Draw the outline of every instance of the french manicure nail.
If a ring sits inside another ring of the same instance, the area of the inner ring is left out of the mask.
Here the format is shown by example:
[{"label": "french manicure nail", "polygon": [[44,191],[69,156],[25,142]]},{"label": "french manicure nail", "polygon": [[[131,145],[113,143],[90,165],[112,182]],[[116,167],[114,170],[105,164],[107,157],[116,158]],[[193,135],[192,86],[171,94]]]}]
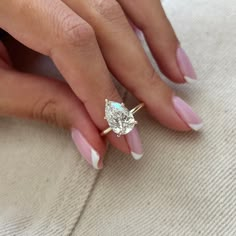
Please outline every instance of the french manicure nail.
[{"label": "french manicure nail", "polygon": [[86,161],[96,169],[102,169],[103,165],[103,164],[101,161],[101,159],[98,153],[88,142],[80,132],[78,129],[72,129],[71,133],[72,139],[74,142],[77,148]]},{"label": "french manicure nail", "polygon": [[131,154],[135,160],[138,160],[142,158],[143,154],[143,149],[141,139],[137,128],[135,127],[131,132],[126,135],[126,139],[130,149]]},{"label": "french manicure nail", "polygon": [[184,50],[180,47],[177,50],[176,57],[177,55],[177,61],[180,69],[183,75],[186,82],[191,83],[195,82],[197,79],[197,77],[193,67],[190,61],[190,60]]},{"label": "french manicure nail", "polygon": [[176,96],[174,96],[173,99],[173,103],[175,110],[182,120],[191,128],[196,131],[197,131],[202,128],[203,124],[202,120],[201,119],[192,109],[187,103],[180,98]]}]

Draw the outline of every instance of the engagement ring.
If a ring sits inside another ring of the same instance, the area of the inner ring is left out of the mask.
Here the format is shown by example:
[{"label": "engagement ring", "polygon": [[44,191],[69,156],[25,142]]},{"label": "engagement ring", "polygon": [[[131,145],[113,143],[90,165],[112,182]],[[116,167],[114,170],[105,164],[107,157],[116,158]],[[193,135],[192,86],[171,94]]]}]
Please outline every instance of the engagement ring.
[{"label": "engagement ring", "polygon": [[109,127],[102,132],[101,135],[103,136],[107,134],[111,131],[112,131],[117,134],[118,137],[122,136],[120,135],[125,135],[132,131],[132,130],[138,122],[135,119],[133,115],[144,106],[144,103],[141,103],[129,111],[125,106],[124,103],[120,103],[112,101],[110,101],[106,99],[105,102],[105,115],[104,119],[106,119],[108,123]]}]

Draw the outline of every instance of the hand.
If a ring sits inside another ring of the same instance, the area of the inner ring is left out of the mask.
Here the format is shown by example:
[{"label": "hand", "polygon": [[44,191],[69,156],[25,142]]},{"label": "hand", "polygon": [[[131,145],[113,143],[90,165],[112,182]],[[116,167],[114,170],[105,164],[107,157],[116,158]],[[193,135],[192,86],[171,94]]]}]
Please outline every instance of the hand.
[{"label": "hand", "polygon": [[[144,103],[148,111],[162,124],[172,129],[183,131],[200,128],[202,124],[201,120],[183,100],[175,96],[173,92],[160,78],[151,65],[141,45],[132,28],[131,24],[142,30],[157,62],[163,73],[171,80],[178,83],[194,81],[196,76],[189,60],[182,48],[163,10],[159,0],[117,0],[18,0],[0,0],[0,27],[6,31],[23,44],[36,51],[50,57],[66,80],[68,84],[29,74],[24,74],[16,71],[12,66],[6,50],[1,43],[0,48],[0,73],[1,77],[0,88],[0,114],[26,117],[45,120],[71,129],[74,142],[86,160],[96,168],[101,168],[106,146],[99,133],[107,127],[107,123],[104,119],[104,111],[105,99],[121,102],[122,100],[111,80],[109,71],[135,96]],[[132,153],[135,159],[139,159],[142,155],[142,147],[136,127],[132,132],[119,138],[112,132],[107,135],[108,140],[116,147],[126,153]]]}]

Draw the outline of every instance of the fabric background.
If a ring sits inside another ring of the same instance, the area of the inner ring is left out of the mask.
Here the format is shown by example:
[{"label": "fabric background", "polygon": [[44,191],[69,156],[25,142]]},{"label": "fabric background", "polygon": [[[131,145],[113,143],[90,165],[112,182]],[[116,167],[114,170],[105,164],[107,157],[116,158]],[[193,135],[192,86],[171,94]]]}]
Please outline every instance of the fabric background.
[{"label": "fabric background", "polygon": [[[202,117],[205,125],[201,133],[177,133],[162,127],[157,123],[143,110],[138,113],[139,126],[145,149],[145,156],[138,162],[110,147],[106,157],[105,168],[101,171],[95,171],[81,158],[72,143],[68,132],[41,123],[0,117],[0,235],[46,235],[99,236],[168,235],[172,236],[193,235],[236,235],[236,87],[236,2],[232,0],[180,0],[165,0],[164,5],[167,13],[184,47],[190,56],[200,79],[197,84],[180,86],[169,83],[185,100],[189,102]],[[55,76],[59,76],[48,60],[41,58],[41,67],[35,70],[49,71]],[[137,103],[128,93],[125,102],[130,107]]]}]

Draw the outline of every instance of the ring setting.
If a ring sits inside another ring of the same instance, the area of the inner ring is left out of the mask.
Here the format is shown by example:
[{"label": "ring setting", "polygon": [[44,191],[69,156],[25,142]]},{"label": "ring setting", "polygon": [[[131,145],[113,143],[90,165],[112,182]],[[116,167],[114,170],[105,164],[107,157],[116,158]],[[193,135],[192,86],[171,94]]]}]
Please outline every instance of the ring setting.
[{"label": "ring setting", "polygon": [[109,127],[109,128],[105,129],[101,134],[103,136],[107,134],[111,131],[112,131],[117,134],[118,137],[122,136],[120,135],[125,135],[132,131],[135,126],[138,122],[134,119],[134,114],[144,106],[144,103],[141,103],[134,108],[130,110],[129,110],[125,107],[124,103],[120,103],[112,101],[109,101],[107,98],[105,101],[105,115],[104,119],[106,119],[108,123]]}]

